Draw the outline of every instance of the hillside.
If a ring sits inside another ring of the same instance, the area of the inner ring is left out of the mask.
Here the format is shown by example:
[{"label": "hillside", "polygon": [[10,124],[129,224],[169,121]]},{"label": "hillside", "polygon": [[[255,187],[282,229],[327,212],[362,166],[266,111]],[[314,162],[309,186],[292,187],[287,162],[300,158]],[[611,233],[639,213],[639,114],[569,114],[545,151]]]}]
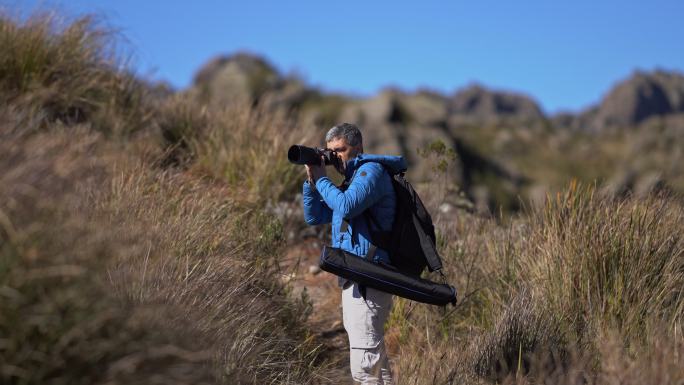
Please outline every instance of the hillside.
[{"label": "hillside", "polygon": [[[404,153],[413,163],[409,179],[416,182],[435,222],[447,279],[459,289],[459,305],[443,309],[396,298],[386,332],[398,384],[655,384],[684,382],[684,252],[681,156],[678,93],[667,88],[668,109],[625,117],[638,120],[628,127],[575,129],[572,116],[565,127],[543,113],[530,97],[473,86],[447,97],[428,90],[412,93],[389,89],[365,101],[319,92],[297,79],[282,76],[265,60],[243,55],[217,59],[200,69],[192,89],[173,91],[136,77],[116,56],[116,36],[89,17],[65,22],[53,16],[35,16],[22,23],[5,15],[0,16],[0,214],[0,384],[338,384],[347,382],[344,338],[335,319],[337,289],[328,285],[335,277],[307,269],[330,231],[326,226],[308,227],[303,223],[299,193],[305,172],[287,162],[284,153],[292,143],[317,144],[330,123],[344,118],[361,123],[372,151]],[[649,89],[670,87],[680,75],[657,74]],[[497,206],[509,210],[506,215],[491,215]],[[534,205],[516,198],[518,194],[532,198]],[[599,116],[612,116],[612,106]]]},{"label": "hillside", "polygon": [[[426,90],[407,92],[396,89],[386,89],[367,99],[358,99],[337,95],[328,95],[306,85],[300,80],[279,74],[276,68],[262,58],[242,53],[214,59],[199,70],[190,93],[201,95],[202,100],[225,105],[235,100],[261,100],[272,109],[297,113],[302,122],[317,128],[321,133],[312,132],[312,138],[322,137],[322,131],[340,121],[356,122],[365,130],[367,151],[403,155],[408,159],[413,180],[426,181],[433,165],[416,150],[428,148],[436,140],[455,150],[456,156],[448,175],[481,212],[519,210],[521,201],[541,202],[545,194],[558,189],[573,179],[598,185],[617,194],[635,193],[640,194],[656,189],[667,189],[680,193],[684,192],[683,158],[679,150],[684,144],[684,75],[676,72],[637,72],[608,91],[599,104],[577,114],[546,115],[533,98],[518,93],[488,89],[478,85],[472,85],[448,95]],[[308,144],[320,145],[317,138]]]}]

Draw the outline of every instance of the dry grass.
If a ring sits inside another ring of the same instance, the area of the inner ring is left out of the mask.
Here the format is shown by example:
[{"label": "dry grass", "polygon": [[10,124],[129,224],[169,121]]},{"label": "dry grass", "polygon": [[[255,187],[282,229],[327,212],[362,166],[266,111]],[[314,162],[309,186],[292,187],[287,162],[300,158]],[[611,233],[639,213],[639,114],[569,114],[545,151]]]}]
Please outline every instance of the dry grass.
[{"label": "dry grass", "polygon": [[291,144],[306,142],[305,129],[279,113],[269,111],[263,106],[251,108],[233,106],[215,113],[213,124],[207,131],[204,137],[197,138],[189,144],[197,158],[193,168],[225,183],[245,196],[260,202],[278,202],[301,190],[302,169],[289,163],[286,158],[287,150]]},{"label": "dry grass", "polygon": [[[615,379],[610,367],[661,368],[665,377],[677,378],[683,367],[661,354],[654,354],[653,349],[681,350],[684,302],[684,240],[678,231],[684,224],[684,208],[674,199],[664,195],[618,199],[602,196],[594,188],[571,185],[564,193],[550,198],[546,207],[533,210],[500,227],[491,219],[466,216],[448,221],[440,220],[448,276],[461,290],[461,303],[457,309],[447,312],[421,305],[396,307],[390,329],[390,335],[402,329],[398,366],[404,383],[477,383],[488,380],[538,383],[560,377],[573,378],[569,383],[612,383]],[[417,350],[424,359],[418,364],[413,358]]]},{"label": "dry grass", "polygon": [[5,333],[0,351],[0,376],[10,383],[90,383],[97,382],[192,383],[215,382],[240,383],[306,383],[316,380],[317,346],[301,326],[308,313],[309,303],[289,298],[287,290],[280,282],[276,259],[282,249],[282,229],[278,220],[234,199],[226,187],[174,172],[160,171],[131,154],[119,155],[120,146],[112,144],[86,127],[54,128],[48,133],[25,135],[3,135],[0,194],[2,269],[0,280],[3,296],[0,324]]},{"label": "dry grass", "polygon": [[69,23],[54,15],[46,14],[33,16],[20,24],[0,12],[0,44],[3,48],[0,54],[0,103],[20,106],[35,119],[44,122],[34,129],[45,129],[55,122],[71,125],[87,122],[97,130],[107,134],[120,135],[137,131],[146,126],[151,118],[151,111],[145,100],[145,87],[125,69],[114,45],[113,33],[103,28],[91,17],[84,17]]},{"label": "dry grass", "polygon": [[[134,303],[171,305],[175,310],[171,324],[176,320],[192,320],[191,332],[201,338],[203,348],[210,351],[221,376],[230,383],[259,382],[304,383],[316,361],[317,347],[307,336],[301,325],[308,314],[308,303],[288,299],[286,288],[280,284],[276,260],[282,251],[282,229],[277,219],[237,203],[229,189],[179,174],[151,174],[144,166],[136,170],[125,172],[113,180],[113,193],[106,209],[126,231],[119,234],[122,243],[130,244],[132,240],[144,235],[137,243],[143,248],[129,258],[118,259],[108,273],[116,295]],[[248,238],[243,234],[256,234]]]},{"label": "dry grass", "polygon": [[216,179],[229,186],[243,198],[250,201],[273,204],[293,195],[301,189],[302,170],[289,163],[285,155],[290,145],[307,142],[306,128],[280,111],[272,111],[264,104],[253,105],[236,103],[222,108],[211,108],[200,104],[188,94],[178,94],[166,101],[161,110],[159,124],[168,149],[166,164],[183,165],[192,171]]},{"label": "dry grass", "polygon": [[[147,112],[155,103],[141,103],[131,110],[118,105],[116,89],[127,84],[116,69],[111,67],[99,37],[104,36],[85,19],[56,30],[51,19],[38,18],[21,25],[2,19],[3,41],[14,41],[0,63],[2,108],[0,114],[0,248],[2,255],[0,266],[0,379],[9,384],[48,383],[305,383],[322,382],[325,366],[318,357],[318,345],[302,326],[310,305],[303,299],[292,298],[280,279],[277,260],[284,244],[280,222],[242,194],[237,182],[223,183],[200,172],[163,163],[169,152],[162,137],[152,129],[134,137],[122,135],[111,141],[112,133],[133,133],[143,126],[162,127],[163,109]],[[119,132],[101,127],[99,118],[107,116],[122,124]],[[241,130],[268,130],[259,123],[247,126],[233,125],[235,136]],[[64,110],[78,109],[73,119],[51,112]],[[210,125],[218,127],[220,120],[212,115]]]},{"label": "dry grass", "polygon": [[571,185],[565,194],[550,199],[543,215],[536,216],[533,225],[536,229],[529,242],[533,246],[522,251],[520,269],[522,279],[540,286],[547,304],[554,312],[567,316],[565,320],[578,338],[593,338],[592,330],[616,329],[627,344],[645,342],[653,332],[651,322],[655,321],[658,328],[667,324],[667,333],[673,333],[682,326],[682,316],[684,309],[684,237],[676,230],[684,225],[684,211],[681,204],[664,195],[653,195],[643,199],[624,199],[616,200],[597,196],[593,189]]},{"label": "dry grass", "polygon": [[111,382],[183,383],[188,382],[206,383],[211,377],[211,372],[203,368],[208,360],[187,337],[182,337],[166,326],[164,311],[154,311],[141,306],[122,306],[121,299],[113,295],[103,276],[107,263],[125,250],[115,239],[119,229],[94,214],[86,192],[106,181],[103,162],[92,158],[99,144],[99,135],[82,129],[35,135],[27,138],[12,138],[3,135],[0,165],[2,172],[0,249],[2,253],[0,319],[3,343],[0,352],[0,377],[3,383],[14,384],[49,383],[61,384]]}]

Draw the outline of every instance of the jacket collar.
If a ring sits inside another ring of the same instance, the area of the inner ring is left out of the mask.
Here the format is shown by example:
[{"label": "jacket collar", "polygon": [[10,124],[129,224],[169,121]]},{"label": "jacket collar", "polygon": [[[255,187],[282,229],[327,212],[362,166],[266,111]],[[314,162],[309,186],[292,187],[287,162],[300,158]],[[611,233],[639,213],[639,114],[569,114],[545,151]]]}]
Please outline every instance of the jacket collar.
[{"label": "jacket collar", "polygon": [[360,153],[354,158],[346,162],[345,179],[350,181],[354,173],[361,165],[367,162],[376,162],[381,164],[390,170],[392,174],[406,171],[407,167],[406,162],[402,156],[383,155]]},{"label": "jacket collar", "polygon": [[356,158],[351,159],[346,162],[345,173],[345,180],[351,180],[354,173],[357,167],[357,162],[358,154]]}]

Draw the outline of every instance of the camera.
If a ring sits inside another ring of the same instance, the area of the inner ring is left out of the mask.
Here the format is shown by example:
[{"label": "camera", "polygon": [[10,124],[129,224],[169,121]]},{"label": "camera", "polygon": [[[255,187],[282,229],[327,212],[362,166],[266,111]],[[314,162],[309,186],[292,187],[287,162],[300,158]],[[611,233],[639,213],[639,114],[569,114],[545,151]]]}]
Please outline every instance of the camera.
[{"label": "camera", "polygon": [[340,159],[333,150],[320,148],[313,148],[300,145],[292,145],[288,151],[288,160],[292,163],[302,165],[320,165],[321,157],[322,155],[324,157],[325,165],[330,165],[339,166]]}]

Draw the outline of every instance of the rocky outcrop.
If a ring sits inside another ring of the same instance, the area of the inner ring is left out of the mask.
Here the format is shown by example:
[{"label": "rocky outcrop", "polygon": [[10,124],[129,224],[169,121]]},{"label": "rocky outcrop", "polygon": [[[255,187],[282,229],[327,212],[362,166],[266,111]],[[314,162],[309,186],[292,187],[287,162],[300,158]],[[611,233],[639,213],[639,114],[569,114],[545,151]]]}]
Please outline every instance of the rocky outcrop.
[{"label": "rocky outcrop", "polygon": [[246,53],[238,53],[233,55],[214,58],[205,65],[197,72],[192,87],[187,91],[202,103],[220,107],[235,104],[240,105],[259,105],[272,111],[279,110],[298,116],[300,122],[306,126],[328,126],[337,122],[340,113],[349,100],[345,95],[325,93],[308,85],[296,76],[287,76],[282,74],[272,65],[261,57]]},{"label": "rocky outcrop", "polygon": [[539,120],[544,119],[544,115],[538,104],[532,99],[524,95],[515,93],[496,91],[492,91],[478,85],[472,85],[454,94],[449,101],[449,114],[481,121],[490,121],[495,119],[508,118],[512,118],[524,120]]},{"label": "rocky outcrop", "polygon": [[[445,131],[444,126],[447,118],[445,100],[436,94],[425,92],[410,94],[394,89],[387,89],[380,92],[377,96],[349,104],[340,115],[340,121],[355,122],[364,128],[364,143],[367,149],[380,153],[397,154],[403,154],[412,168],[418,166],[421,162],[416,150],[436,140],[441,140],[448,144],[451,139]],[[418,167],[419,173],[425,171]]]},{"label": "rocky outcrop", "polygon": [[238,53],[230,56],[222,56],[212,59],[197,72],[190,91],[202,102],[221,106],[235,103],[246,104],[262,102],[273,108],[297,109],[309,99],[318,96],[317,91],[310,88],[298,78],[284,76],[272,65],[261,57],[246,53]]},{"label": "rocky outcrop", "polygon": [[248,101],[259,97],[265,92],[281,88],[283,82],[277,70],[263,58],[244,53],[240,53],[230,56],[223,56],[212,59],[199,70],[195,76],[192,86],[203,100],[221,104],[230,103],[237,101]]},{"label": "rocky outcrop", "polygon": [[[297,78],[284,76],[272,65],[261,57],[245,53],[238,53],[233,55],[217,57],[201,68],[195,77],[192,89],[202,100],[220,104],[235,102],[252,101],[268,98],[271,105],[294,110],[309,108],[315,122],[326,123],[336,120],[357,121],[358,113],[363,112],[361,119],[370,123],[387,122],[424,127],[436,127],[481,124],[504,121],[527,125],[544,123],[547,119],[543,111],[533,99],[523,94],[489,89],[479,85],[472,85],[456,92],[450,98],[434,91],[424,90],[410,93],[388,88],[374,97],[363,100],[354,100],[336,94],[331,102],[326,94],[314,88],[309,87]],[[579,114],[559,114],[549,119],[549,124],[556,127],[598,132],[610,128],[634,127],[651,118],[684,113],[684,74],[659,70],[652,72],[637,72],[611,89],[600,103]],[[317,111],[321,106],[325,109],[323,116]]]},{"label": "rocky outcrop", "polygon": [[439,93],[427,90],[420,90],[415,93],[403,94],[401,100],[408,119],[414,124],[422,126],[428,126],[441,127],[445,126],[448,116],[448,99]]},{"label": "rocky outcrop", "polygon": [[681,73],[658,70],[653,72],[636,72],[629,78],[617,84],[614,88],[610,90],[597,107],[593,107],[578,116],[576,121],[571,124],[576,128],[597,132],[609,129],[623,129],[637,126],[650,118],[670,115],[684,112],[684,77]]}]

